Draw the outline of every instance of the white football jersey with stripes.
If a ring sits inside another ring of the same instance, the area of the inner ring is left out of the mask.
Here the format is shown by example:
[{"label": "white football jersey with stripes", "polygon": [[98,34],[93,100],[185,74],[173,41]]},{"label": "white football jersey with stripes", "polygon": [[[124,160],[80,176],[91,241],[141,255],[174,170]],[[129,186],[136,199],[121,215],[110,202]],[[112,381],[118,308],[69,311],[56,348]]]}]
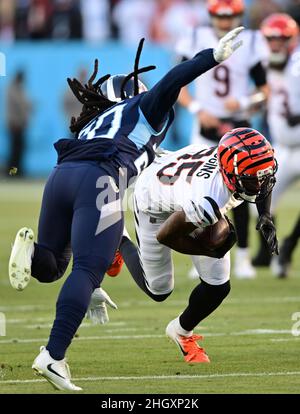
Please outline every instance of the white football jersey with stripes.
[{"label": "white football jersey with stripes", "polygon": [[270,128],[271,136],[274,144],[290,147],[300,147],[300,125],[295,126],[293,127],[289,126],[287,119],[287,110],[293,115],[299,115],[300,111],[300,46],[291,56],[287,65],[283,71],[278,71],[273,69],[269,69],[268,74],[268,81],[271,91],[268,104],[268,121]]},{"label": "white football jersey with stripes", "polygon": [[174,212],[183,210],[189,220],[199,227],[205,227],[216,223],[225,213],[241,204],[241,200],[236,199],[226,186],[219,170],[216,147],[210,148],[204,145],[191,145],[175,152],[170,152],[162,156],[156,157],[154,162],[143,172],[136,182],[135,191],[135,197],[138,208],[149,215],[159,219],[165,219]]},{"label": "white football jersey with stripes", "polygon": [[[219,118],[228,118],[232,117],[232,113],[226,110],[224,106],[225,100],[229,97],[240,99],[248,96],[251,92],[251,87],[249,74],[251,69],[260,62],[267,62],[268,52],[266,42],[259,31],[244,30],[239,36],[239,40],[243,40],[243,46],[227,60],[213,69],[205,73],[195,81],[195,98],[201,104],[201,108],[213,114]],[[176,46],[176,52],[180,57],[192,58],[194,55],[207,48],[215,48],[219,40],[213,28],[211,27],[201,27],[194,29],[188,29],[186,33],[179,41]],[[245,110],[233,115],[236,120],[248,119],[248,115]]]}]

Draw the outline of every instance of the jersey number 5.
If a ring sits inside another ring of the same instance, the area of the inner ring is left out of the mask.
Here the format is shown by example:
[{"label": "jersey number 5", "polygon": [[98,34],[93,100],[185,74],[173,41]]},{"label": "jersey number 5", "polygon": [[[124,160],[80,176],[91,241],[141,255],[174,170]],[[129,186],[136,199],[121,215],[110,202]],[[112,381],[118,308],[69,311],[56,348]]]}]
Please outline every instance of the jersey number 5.
[{"label": "jersey number 5", "polygon": [[[177,162],[172,162],[166,165],[160,170],[157,172],[157,176],[161,184],[173,186],[179,178],[182,172],[188,170],[188,173],[186,179],[187,183],[191,183],[193,175],[200,167],[205,161],[202,160],[202,158],[210,156],[215,150],[215,147],[208,149],[202,150],[195,154],[185,154],[177,158]],[[189,160],[188,162],[184,162],[180,164],[174,174],[169,174],[165,171],[170,168],[174,168],[178,163],[178,162],[183,160]]]}]

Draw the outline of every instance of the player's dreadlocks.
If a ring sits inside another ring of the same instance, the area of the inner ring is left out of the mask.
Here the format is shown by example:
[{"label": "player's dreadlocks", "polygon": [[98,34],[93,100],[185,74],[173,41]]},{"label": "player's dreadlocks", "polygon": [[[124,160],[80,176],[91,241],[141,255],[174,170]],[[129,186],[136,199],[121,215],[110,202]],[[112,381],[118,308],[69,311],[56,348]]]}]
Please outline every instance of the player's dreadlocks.
[{"label": "player's dreadlocks", "polygon": [[[83,85],[76,79],[67,78],[67,81],[72,91],[78,100],[83,104],[82,111],[78,118],[72,117],[70,127],[71,132],[75,133],[79,133],[83,127],[89,123],[92,119],[107,109],[116,104],[116,102],[111,101],[104,96],[101,91],[101,85],[111,77],[110,73],[100,78],[97,82],[93,83],[98,73],[98,59],[96,59],[94,63],[94,69],[93,73],[89,79],[87,84]],[[121,100],[126,99],[125,92],[125,87],[128,81],[133,77],[134,79],[134,95],[138,95],[139,91],[138,75],[156,68],[155,66],[149,66],[142,68],[138,68],[144,41],[144,39],[140,40],[135,59],[134,71],[127,75],[124,80],[121,87]]]}]

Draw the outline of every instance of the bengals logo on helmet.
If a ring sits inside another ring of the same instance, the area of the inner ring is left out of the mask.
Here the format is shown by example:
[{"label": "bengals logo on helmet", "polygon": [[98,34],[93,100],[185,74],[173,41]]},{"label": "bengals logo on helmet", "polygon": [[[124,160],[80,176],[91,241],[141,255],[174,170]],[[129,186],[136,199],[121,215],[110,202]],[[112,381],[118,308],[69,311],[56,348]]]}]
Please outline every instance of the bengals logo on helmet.
[{"label": "bengals logo on helmet", "polygon": [[241,198],[247,201],[252,202],[259,201],[268,196],[276,182],[275,178],[275,174],[277,170],[277,164],[272,146],[264,136],[256,130],[249,128],[238,128],[230,131],[225,134],[220,141],[218,147],[218,159],[221,172],[225,183],[229,190],[235,193]]}]

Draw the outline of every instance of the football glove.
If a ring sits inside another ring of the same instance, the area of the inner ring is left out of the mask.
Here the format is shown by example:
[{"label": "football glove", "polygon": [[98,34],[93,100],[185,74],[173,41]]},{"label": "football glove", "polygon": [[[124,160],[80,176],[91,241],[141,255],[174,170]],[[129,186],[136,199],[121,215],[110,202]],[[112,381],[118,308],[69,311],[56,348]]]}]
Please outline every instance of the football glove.
[{"label": "football glove", "polygon": [[260,231],[266,241],[271,255],[275,255],[273,254],[279,255],[279,251],[278,242],[276,234],[276,229],[271,216],[270,214],[264,213],[259,218],[258,225],[257,223],[256,230]]},{"label": "football glove", "polygon": [[219,259],[223,258],[228,251],[233,247],[237,240],[235,228],[233,224],[229,218],[226,215],[224,216],[227,221],[229,225],[229,230],[230,228],[229,234],[223,245],[216,249],[215,248],[214,254],[215,252],[215,257]]},{"label": "football glove", "polygon": [[241,26],[231,31],[221,38],[217,46],[214,50],[214,59],[218,62],[220,63],[229,58],[234,52],[236,50],[243,44],[243,41],[241,40],[234,44],[233,45],[233,41],[245,27]]},{"label": "football glove", "polygon": [[95,324],[104,324],[109,322],[109,318],[107,310],[106,304],[112,308],[117,310],[117,305],[113,302],[107,293],[101,288],[94,289],[91,299],[91,301],[88,308],[86,317],[91,320]]}]

